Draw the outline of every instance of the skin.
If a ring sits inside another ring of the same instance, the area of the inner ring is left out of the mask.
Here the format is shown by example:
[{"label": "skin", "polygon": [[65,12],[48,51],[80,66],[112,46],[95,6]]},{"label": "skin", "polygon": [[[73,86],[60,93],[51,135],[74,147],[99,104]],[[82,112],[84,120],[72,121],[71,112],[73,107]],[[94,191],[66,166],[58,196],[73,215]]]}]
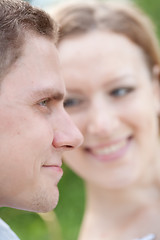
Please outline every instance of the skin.
[{"label": "skin", "polygon": [[68,152],[64,153],[64,160],[69,167],[84,179],[86,188],[86,206],[79,237],[79,240],[98,239],[122,240],[135,239],[146,235],[153,232],[160,238],[158,222],[160,221],[159,214],[159,204],[160,200],[159,189],[155,182],[155,172],[156,164],[159,160],[159,122],[158,118],[160,106],[160,93],[157,67],[149,69],[141,48],[140,48],[123,35],[110,32],[97,30],[87,33],[68,37],[60,42],[59,48],[62,70],[67,90],[67,94],[64,106],[84,136],[84,143],[77,149],[72,152]]},{"label": "skin", "polygon": [[72,149],[78,146],[82,141],[82,137],[63,107],[63,101],[65,89],[60,70],[59,61],[56,48],[51,40],[30,34],[26,38],[22,55],[2,81],[0,93],[0,140],[1,144],[0,151],[0,159],[1,163],[0,174],[0,205],[29,210],[34,211],[46,212],[54,208],[57,204],[59,193],[57,188],[57,184],[62,176],[61,162],[61,156],[64,151]]}]

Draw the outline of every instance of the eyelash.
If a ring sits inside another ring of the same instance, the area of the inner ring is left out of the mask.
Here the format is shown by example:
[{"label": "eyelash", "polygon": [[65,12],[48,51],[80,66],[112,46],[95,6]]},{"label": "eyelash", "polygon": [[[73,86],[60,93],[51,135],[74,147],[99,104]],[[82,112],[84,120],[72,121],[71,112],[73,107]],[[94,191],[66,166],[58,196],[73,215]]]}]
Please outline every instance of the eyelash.
[{"label": "eyelash", "polygon": [[39,106],[43,107],[47,107],[48,103],[52,100],[49,98],[45,98],[47,99],[44,99],[39,102],[38,103]]},{"label": "eyelash", "polygon": [[78,105],[81,105],[84,101],[80,99],[73,98],[69,98],[64,101],[64,106],[65,108],[74,107]]},{"label": "eyelash", "polygon": [[116,97],[122,97],[127,95],[135,90],[135,88],[133,87],[122,87],[115,89],[110,92],[110,95]]},{"label": "eyelash", "polygon": [[[109,95],[115,98],[118,98],[123,97],[134,91],[136,89],[133,87],[118,87],[120,88],[116,88],[109,92]],[[71,97],[67,98],[69,99],[64,100],[64,108],[70,108],[79,107],[83,105],[85,101],[82,99]]]}]

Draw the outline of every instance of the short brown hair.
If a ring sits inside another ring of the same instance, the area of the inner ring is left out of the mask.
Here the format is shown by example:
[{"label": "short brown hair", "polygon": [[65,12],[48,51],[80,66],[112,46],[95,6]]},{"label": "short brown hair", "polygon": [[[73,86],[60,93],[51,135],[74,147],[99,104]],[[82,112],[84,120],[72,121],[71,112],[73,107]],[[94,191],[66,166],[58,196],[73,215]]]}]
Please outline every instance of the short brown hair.
[{"label": "short brown hair", "polygon": [[96,1],[92,2],[82,1],[84,2],[75,3],[63,4],[54,9],[49,9],[48,11],[52,16],[54,12],[54,16],[60,27],[60,35],[59,42],[69,36],[79,34],[86,33],[97,29],[102,31],[108,30],[119,34],[123,34],[142,49],[147,63],[150,69],[152,70],[153,66],[156,65],[160,66],[160,54],[158,41],[155,32],[154,26],[150,19],[139,9],[132,3],[115,1],[100,2]]},{"label": "short brown hair", "polygon": [[20,0],[0,0],[0,59],[1,57],[0,64],[0,81],[4,77],[16,60],[20,57],[22,53],[22,49],[25,41],[25,36],[29,32],[44,37],[52,39],[56,44],[58,33],[58,28],[55,22],[48,14],[41,10],[33,7],[28,3],[24,1]]}]

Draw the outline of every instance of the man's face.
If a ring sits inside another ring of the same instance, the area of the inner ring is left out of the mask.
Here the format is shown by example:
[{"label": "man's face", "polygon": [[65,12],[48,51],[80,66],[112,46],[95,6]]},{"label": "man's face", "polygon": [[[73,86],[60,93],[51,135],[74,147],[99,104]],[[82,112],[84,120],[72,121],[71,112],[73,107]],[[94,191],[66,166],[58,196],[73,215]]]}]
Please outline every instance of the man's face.
[{"label": "man's face", "polygon": [[53,43],[45,38],[34,36],[29,36],[26,40],[22,57],[17,61],[11,71],[2,81],[0,88],[0,180],[0,206],[7,206],[34,211],[48,211],[56,206],[58,199],[58,193],[57,184],[62,175],[61,162],[61,155],[63,151],[77,146],[81,143],[82,139],[81,135],[63,108],[63,97],[65,89],[61,78],[57,51]]}]

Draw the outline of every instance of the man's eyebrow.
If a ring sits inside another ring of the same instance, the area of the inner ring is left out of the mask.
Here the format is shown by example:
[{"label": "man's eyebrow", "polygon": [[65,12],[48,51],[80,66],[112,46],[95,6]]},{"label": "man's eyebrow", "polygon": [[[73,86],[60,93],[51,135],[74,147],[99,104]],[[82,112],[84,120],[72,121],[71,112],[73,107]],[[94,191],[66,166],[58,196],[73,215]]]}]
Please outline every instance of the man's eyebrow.
[{"label": "man's eyebrow", "polygon": [[60,101],[64,99],[64,92],[59,91],[59,90],[48,88],[44,89],[33,90],[31,94],[31,97],[36,98],[50,98],[54,100]]}]

